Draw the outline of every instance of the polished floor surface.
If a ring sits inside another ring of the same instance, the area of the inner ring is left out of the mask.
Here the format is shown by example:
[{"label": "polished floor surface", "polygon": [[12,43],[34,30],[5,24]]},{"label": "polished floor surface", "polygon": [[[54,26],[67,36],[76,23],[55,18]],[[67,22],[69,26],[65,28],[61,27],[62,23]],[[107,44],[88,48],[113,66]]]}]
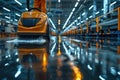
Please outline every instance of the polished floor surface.
[{"label": "polished floor surface", "polygon": [[119,56],[120,49],[119,42],[111,40],[102,39],[94,40],[96,39],[81,40],[77,38],[73,37],[61,37],[61,40],[57,37],[51,37],[51,41],[49,42],[44,39],[41,38],[32,40],[25,40],[17,38],[10,38],[0,39],[0,80],[120,80],[120,54]]}]

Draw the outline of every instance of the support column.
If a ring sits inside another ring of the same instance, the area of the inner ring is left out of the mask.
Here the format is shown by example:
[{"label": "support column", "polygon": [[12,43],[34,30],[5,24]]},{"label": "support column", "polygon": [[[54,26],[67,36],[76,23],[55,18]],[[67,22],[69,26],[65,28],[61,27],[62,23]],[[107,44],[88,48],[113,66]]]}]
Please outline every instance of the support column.
[{"label": "support column", "polygon": [[[106,14],[108,12],[109,8],[109,0],[103,0],[103,13]],[[106,15],[103,17],[108,17]]]},{"label": "support column", "polygon": [[[118,44],[120,40],[120,8],[118,8]],[[118,48],[117,53],[120,54],[120,46],[116,47]]]},{"label": "support column", "polygon": [[89,33],[89,24],[90,23],[86,22],[86,33]]},{"label": "support column", "polygon": [[96,0],[93,0],[93,7],[94,5],[93,10],[93,18],[97,17],[96,16],[97,8]]},{"label": "support column", "polygon": [[96,32],[99,33],[99,18],[96,18]]},{"label": "support column", "polygon": [[118,31],[120,31],[120,8],[118,8]]}]

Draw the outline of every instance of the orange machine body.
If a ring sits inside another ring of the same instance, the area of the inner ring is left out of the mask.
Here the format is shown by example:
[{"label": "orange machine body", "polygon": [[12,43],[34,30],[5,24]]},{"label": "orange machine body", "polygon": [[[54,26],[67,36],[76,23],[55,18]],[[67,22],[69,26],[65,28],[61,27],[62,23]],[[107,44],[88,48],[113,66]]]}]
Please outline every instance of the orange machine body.
[{"label": "orange machine body", "polygon": [[45,14],[46,12],[46,0],[34,0],[34,8],[38,8],[41,9]]},{"label": "orange machine body", "polygon": [[41,12],[36,10],[29,11],[23,12],[19,21],[18,22],[18,34],[31,34],[29,35],[34,34],[46,34],[46,36],[49,30],[47,29],[49,29],[47,25],[48,25],[47,22],[46,7],[46,0],[34,0],[34,8],[37,8],[41,10]]},{"label": "orange machine body", "polygon": [[21,17],[18,23],[19,27],[18,25],[18,33],[27,33],[25,34],[30,33],[36,33],[40,34],[38,33],[45,34],[47,33],[47,15],[45,13],[36,11],[31,11],[33,12],[24,12]]}]

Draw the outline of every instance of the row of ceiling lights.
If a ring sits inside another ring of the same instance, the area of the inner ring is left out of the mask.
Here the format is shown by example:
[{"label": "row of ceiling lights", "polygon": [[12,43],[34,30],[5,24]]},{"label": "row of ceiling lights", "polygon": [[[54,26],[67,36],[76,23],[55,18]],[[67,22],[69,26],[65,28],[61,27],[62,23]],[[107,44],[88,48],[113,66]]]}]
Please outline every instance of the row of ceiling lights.
[{"label": "row of ceiling lights", "polygon": [[71,12],[64,25],[63,24],[63,28],[64,30],[67,24],[74,12],[79,3],[80,0],[77,0],[77,1],[74,7]]},{"label": "row of ceiling lights", "polygon": [[[8,12],[11,12],[11,10],[5,7],[2,7],[2,9]],[[15,2],[21,6],[22,6],[22,3],[17,0],[14,0]],[[10,20],[10,17],[9,16],[5,16],[5,18]],[[19,17],[20,17],[20,14],[16,13],[14,14]],[[19,20],[15,19],[16,22]],[[11,23],[9,21],[6,22]],[[27,8],[24,9],[27,10]],[[11,19],[11,21],[12,21],[12,20]]]},{"label": "row of ceiling lights", "polygon": [[[55,28],[51,30],[55,32],[56,32],[56,27],[52,20],[51,19],[50,17],[49,20],[52,25],[52,27]],[[62,20],[58,19],[58,25],[60,25],[61,21]],[[61,0],[58,0],[59,5],[61,2]]]},{"label": "row of ceiling lights", "polygon": [[[74,23],[78,21],[77,20],[78,20],[82,17],[79,16],[76,20],[74,20],[75,21],[71,23],[64,31],[64,32],[68,30],[70,29],[68,28],[72,27],[76,28],[77,27],[72,25],[76,24]],[[112,6],[118,2],[115,1],[111,3],[110,6]],[[86,21],[84,20],[79,23],[77,23],[77,26]],[[93,7],[94,9],[94,5],[91,5],[89,8],[90,11]],[[100,13],[100,11],[98,11],[95,13],[96,15]],[[87,13],[83,12],[82,15],[83,16]],[[92,16],[92,15],[88,17],[90,18],[94,17]],[[88,20],[88,18],[85,19]],[[104,10],[103,8],[102,11]],[[72,29],[73,28],[71,28],[71,29]]]}]

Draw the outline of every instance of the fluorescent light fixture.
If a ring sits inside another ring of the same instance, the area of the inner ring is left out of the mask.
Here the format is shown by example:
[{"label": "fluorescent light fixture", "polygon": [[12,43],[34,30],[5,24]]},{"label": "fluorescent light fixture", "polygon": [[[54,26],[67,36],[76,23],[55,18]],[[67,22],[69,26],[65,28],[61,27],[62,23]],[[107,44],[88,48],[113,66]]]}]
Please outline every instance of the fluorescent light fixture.
[{"label": "fluorescent light fixture", "polygon": [[20,17],[20,14],[16,13],[16,15]]},{"label": "fluorescent light fixture", "polygon": [[91,70],[92,70],[92,67],[89,65],[87,65],[88,69]]},{"label": "fluorescent light fixture", "polygon": [[88,20],[88,18],[85,19]]},{"label": "fluorescent light fixture", "polygon": [[52,28],[50,29],[54,32],[56,32],[56,30]]},{"label": "fluorescent light fixture", "polygon": [[16,62],[19,62],[19,58],[18,59],[17,57]]},{"label": "fluorescent light fixture", "polygon": [[102,80],[106,80],[100,75],[99,78]]},{"label": "fluorescent light fixture", "polygon": [[90,8],[89,6],[89,10],[91,10],[93,8],[93,4]]},{"label": "fluorescent light fixture", "polygon": [[80,19],[80,17],[77,18]]},{"label": "fluorescent light fixture", "polygon": [[77,20],[74,21],[77,22]]},{"label": "fluorescent light fixture", "polygon": [[22,3],[21,3],[17,0],[13,0],[20,5],[22,5]]},{"label": "fluorescent light fixture", "polygon": [[5,17],[5,18],[10,19],[10,17],[6,16]]},{"label": "fluorescent light fixture", "polygon": [[8,23],[10,23],[10,21],[5,21]]},{"label": "fluorescent light fixture", "polygon": [[21,74],[21,71],[19,69],[15,75],[15,79],[16,78]]},{"label": "fluorescent light fixture", "polygon": [[[16,52],[15,55],[18,55],[18,52]],[[17,20],[18,21],[16,18],[15,21]]]},{"label": "fluorescent light fixture", "polygon": [[80,22],[83,23],[83,21]]},{"label": "fluorescent light fixture", "polygon": [[80,25],[80,23],[77,23],[77,25]]},{"label": "fluorescent light fixture", "polygon": [[28,11],[28,8],[25,8],[26,11]]},{"label": "fluorescent light fixture", "polygon": [[62,0],[58,0],[59,4],[61,1]]},{"label": "fluorescent light fixture", "polygon": [[78,5],[78,2],[76,2],[75,7],[79,6]]},{"label": "fluorescent light fixture", "polygon": [[8,63],[7,63],[3,66],[8,66],[10,64]]},{"label": "fluorescent light fixture", "polygon": [[75,24],[75,22],[73,22],[63,31],[67,31],[69,28]]},{"label": "fluorescent light fixture", "polygon": [[99,12],[99,11],[95,13],[97,14],[101,13]]},{"label": "fluorescent light fixture", "polygon": [[76,11],[75,10],[75,8],[73,8],[72,12]]},{"label": "fluorescent light fixture", "polygon": [[71,50],[75,50],[74,49],[70,44],[69,47]]},{"label": "fluorescent light fixture", "polygon": [[119,76],[120,74],[120,72],[116,72],[118,73]]},{"label": "fluorescent light fixture", "polygon": [[114,2],[109,5],[112,6],[117,3],[115,0]]},{"label": "fluorescent light fixture", "polygon": [[65,23],[63,27],[63,30],[65,28],[67,24],[73,13],[72,11]]},{"label": "fluorescent light fixture", "polygon": [[51,23],[54,29],[56,29],[56,27],[51,19],[49,17],[49,20]]},{"label": "fluorescent light fixture", "polygon": [[18,66],[18,69],[15,75],[15,78],[17,78],[21,73],[22,66]]},{"label": "fluorescent light fixture", "polygon": [[16,18],[15,21],[18,21]]},{"label": "fluorescent light fixture", "polygon": [[[74,10],[75,12],[75,7],[72,9],[72,11],[66,21],[64,25],[63,26],[63,30],[65,28],[69,20],[73,14]],[[77,7],[79,1],[81,0],[77,0],[78,2],[77,1],[75,5]]]},{"label": "fluorescent light fixture", "polygon": [[5,7],[3,7],[3,9],[9,12],[10,12],[10,9],[9,9]]},{"label": "fluorescent light fixture", "polygon": [[56,44],[55,42],[51,50],[51,53],[53,53],[54,48],[55,50]]},{"label": "fluorescent light fixture", "polygon": [[85,11],[82,15],[83,17],[85,15]]},{"label": "fluorescent light fixture", "polygon": [[66,54],[69,54],[68,50],[65,44],[63,42],[62,44],[65,50]]},{"label": "fluorescent light fixture", "polygon": [[88,17],[90,18],[94,17],[92,16]]}]

